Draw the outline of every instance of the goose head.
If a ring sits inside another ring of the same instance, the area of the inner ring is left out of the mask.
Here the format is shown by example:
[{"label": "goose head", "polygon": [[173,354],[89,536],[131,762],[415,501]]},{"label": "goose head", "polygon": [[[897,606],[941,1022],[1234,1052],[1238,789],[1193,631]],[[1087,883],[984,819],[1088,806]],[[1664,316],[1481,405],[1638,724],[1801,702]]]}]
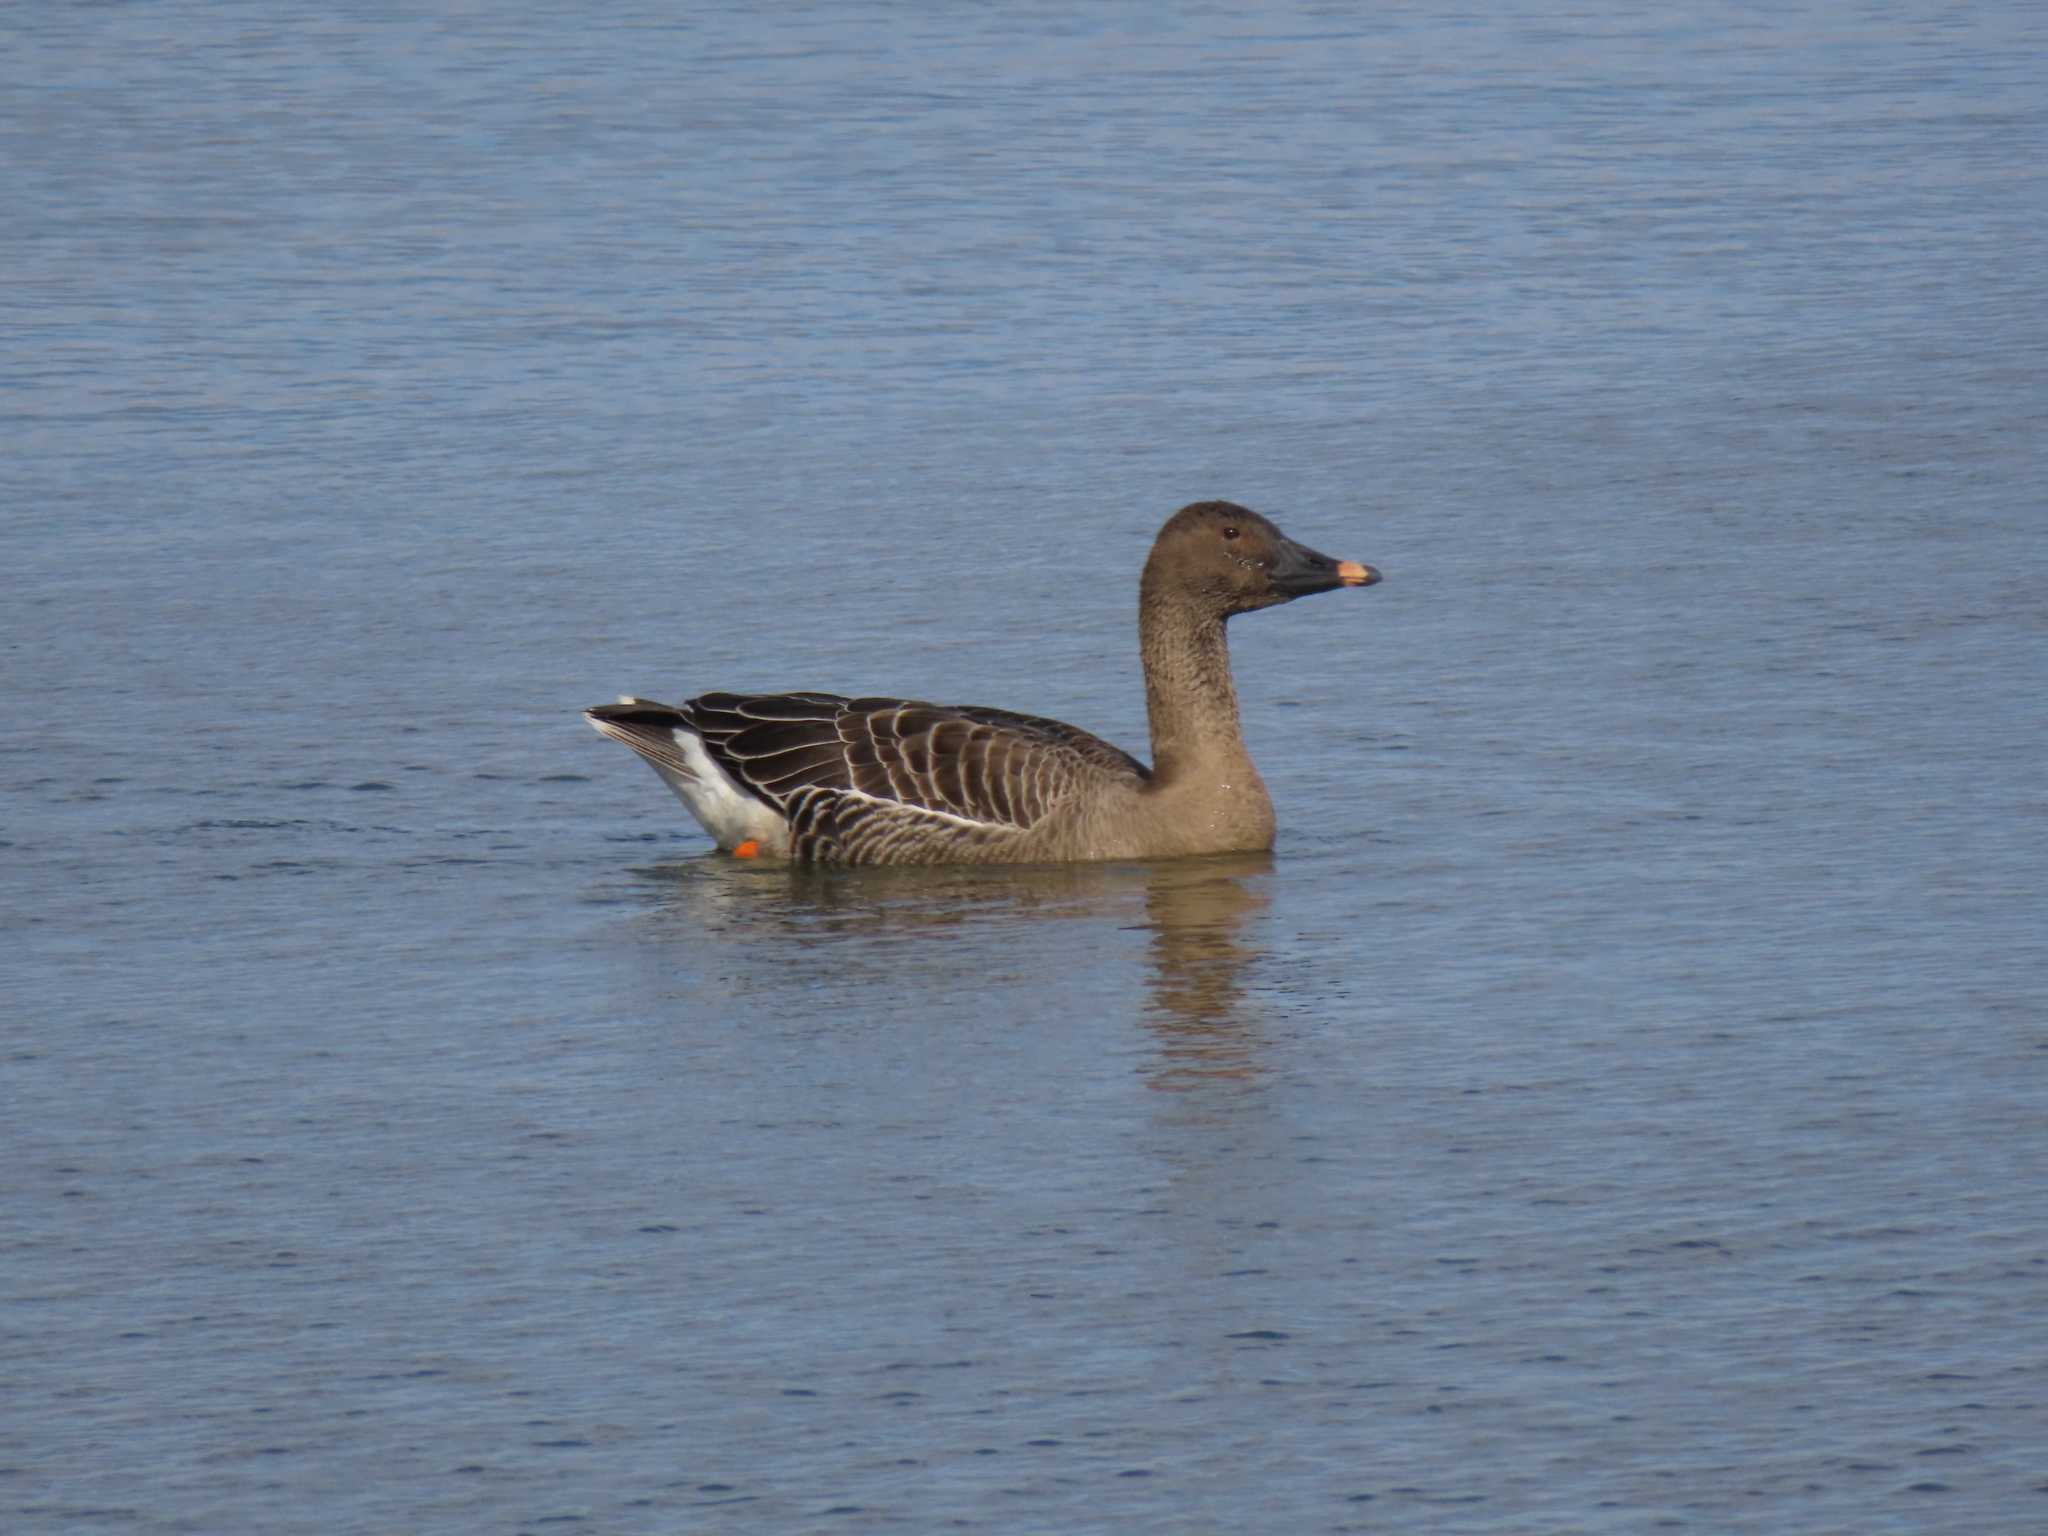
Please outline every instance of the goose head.
[{"label": "goose head", "polygon": [[1382,580],[1380,571],[1354,561],[1332,559],[1289,538],[1264,516],[1229,501],[1203,501],[1184,507],[1163,525],[1144,568],[1140,591],[1145,600],[1184,603],[1225,618],[1345,586],[1367,586]]}]

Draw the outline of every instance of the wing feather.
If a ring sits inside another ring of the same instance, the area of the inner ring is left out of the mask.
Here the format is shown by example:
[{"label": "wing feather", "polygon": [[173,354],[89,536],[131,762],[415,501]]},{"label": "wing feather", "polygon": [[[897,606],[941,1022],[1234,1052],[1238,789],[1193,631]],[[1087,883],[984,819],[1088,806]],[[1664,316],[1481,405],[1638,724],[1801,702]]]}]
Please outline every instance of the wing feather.
[{"label": "wing feather", "polygon": [[713,760],[740,786],[787,817],[798,857],[885,863],[915,857],[919,846],[1002,840],[1028,830],[1085,788],[1104,779],[1138,783],[1150,776],[1144,765],[1101,739],[1061,722],[981,706],[942,706],[914,700],[801,692],[769,695],[706,693],[679,708]]}]

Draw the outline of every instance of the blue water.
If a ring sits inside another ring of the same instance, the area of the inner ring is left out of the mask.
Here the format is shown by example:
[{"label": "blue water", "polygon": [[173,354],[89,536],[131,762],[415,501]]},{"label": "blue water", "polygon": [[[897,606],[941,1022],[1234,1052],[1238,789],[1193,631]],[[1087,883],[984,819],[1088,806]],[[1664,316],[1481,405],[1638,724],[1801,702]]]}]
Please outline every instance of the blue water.
[{"label": "blue water", "polygon": [[[2027,1531],[2048,1520],[2048,815],[2040,697],[2048,669],[2046,24],[2035,6],[1636,10],[841,6],[805,11],[278,8],[17,4],[0,17],[0,558],[0,1527],[10,1531]],[[1272,858],[1062,870],[793,873],[715,859],[663,786],[576,717],[612,694],[803,686],[994,704],[1062,717],[1143,751],[1132,589],[1156,524],[1198,496],[1231,496],[1389,579],[1233,625],[1247,729],[1282,822]]]}]

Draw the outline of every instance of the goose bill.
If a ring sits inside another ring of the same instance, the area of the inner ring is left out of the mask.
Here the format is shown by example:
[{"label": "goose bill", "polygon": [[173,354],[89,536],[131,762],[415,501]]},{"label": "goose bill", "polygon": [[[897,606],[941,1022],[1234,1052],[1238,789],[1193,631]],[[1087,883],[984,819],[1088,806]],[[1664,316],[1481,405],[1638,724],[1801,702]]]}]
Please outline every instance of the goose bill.
[{"label": "goose bill", "polygon": [[1378,569],[1353,561],[1338,561],[1290,540],[1284,543],[1270,575],[1272,587],[1293,598],[1350,586],[1369,586],[1383,579]]}]

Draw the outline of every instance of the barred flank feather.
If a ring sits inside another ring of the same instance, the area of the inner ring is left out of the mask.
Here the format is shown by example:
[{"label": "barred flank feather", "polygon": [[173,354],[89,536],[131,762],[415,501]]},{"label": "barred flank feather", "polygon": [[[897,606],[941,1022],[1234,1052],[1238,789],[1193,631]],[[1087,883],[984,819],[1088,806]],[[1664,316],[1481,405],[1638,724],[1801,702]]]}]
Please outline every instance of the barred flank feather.
[{"label": "barred flank feather", "polygon": [[787,819],[793,858],[822,862],[925,863],[989,858],[1074,797],[1112,783],[1135,785],[1150,777],[1144,764],[1073,726],[1003,710],[806,692],[766,695],[710,693],[674,707],[637,699],[585,711],[592,724],[661,768],[687,773],[676,730],[697,736],[712,762],[739,787]]}]

